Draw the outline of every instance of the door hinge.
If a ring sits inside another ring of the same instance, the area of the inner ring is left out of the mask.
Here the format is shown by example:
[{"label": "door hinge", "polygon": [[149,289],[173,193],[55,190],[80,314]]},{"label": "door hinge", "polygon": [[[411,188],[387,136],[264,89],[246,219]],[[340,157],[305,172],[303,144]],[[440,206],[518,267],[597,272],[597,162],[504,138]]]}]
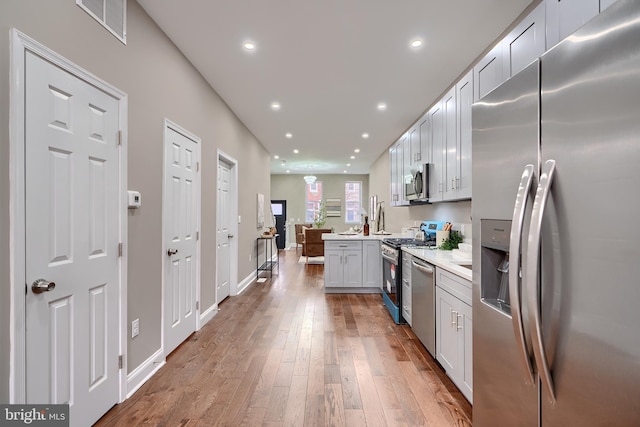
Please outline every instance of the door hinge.
[{"label": "door hinge", "polygon": [[199,301],[196,301],[196,310],[199,310],[200,308]]},{"label": "door hinge", "polygon": [[196,240],[199,240],[199,231],[197,231],[196,234]]},{"label": "door hinge", "polygon": [[118,359],[119,369],[123,369],[123,363],[124,365],[123,359],[123,355],[119,355],[119,361]]},{"label": "door hinge", "polygon": [[197,162],[196,165],[196,171],[199,172],[200,166],[200,162]]},{"label": "door hinge", "polygon": [[119,243],[118,246],[118,257],[122,257],[123,255],[123,243]]},{"label": "door hinge", "polygon": [[119,130],[117,133],[117,145],[120,146],[122,145],[123,134],[122,130]]}]

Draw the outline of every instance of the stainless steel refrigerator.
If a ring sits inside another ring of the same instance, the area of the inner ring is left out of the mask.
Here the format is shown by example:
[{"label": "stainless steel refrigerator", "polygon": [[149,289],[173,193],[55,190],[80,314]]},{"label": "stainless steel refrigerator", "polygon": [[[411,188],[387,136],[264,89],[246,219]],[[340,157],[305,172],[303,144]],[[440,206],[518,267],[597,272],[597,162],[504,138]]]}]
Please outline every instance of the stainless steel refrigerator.
[{"label": "stainless steel refrigerator", "polygon": [[474,427],[519,426],[640,426],[640,0],[621,0],[473,106],[473,277]]}]

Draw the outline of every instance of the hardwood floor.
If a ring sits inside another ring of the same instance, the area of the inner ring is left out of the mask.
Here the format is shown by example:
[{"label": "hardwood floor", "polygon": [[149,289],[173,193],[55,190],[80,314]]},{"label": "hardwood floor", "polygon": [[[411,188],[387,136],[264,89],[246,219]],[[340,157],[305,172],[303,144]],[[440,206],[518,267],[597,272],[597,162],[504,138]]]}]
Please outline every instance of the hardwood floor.
[{"label": "hardwood floor", "polygon": [[408,326],[395,326],[379,295],[323,294],[323,265],[298,264],[299,251],[281,251],[280,273],[264,283],[255,283],[239,296],[229,298],[220,305],[220,311],[211,321],[182,344],[168,357],[166,365],[130,398],[107,413],[96,426],[459,426],[471,426],[471,406],[426,351]]}]

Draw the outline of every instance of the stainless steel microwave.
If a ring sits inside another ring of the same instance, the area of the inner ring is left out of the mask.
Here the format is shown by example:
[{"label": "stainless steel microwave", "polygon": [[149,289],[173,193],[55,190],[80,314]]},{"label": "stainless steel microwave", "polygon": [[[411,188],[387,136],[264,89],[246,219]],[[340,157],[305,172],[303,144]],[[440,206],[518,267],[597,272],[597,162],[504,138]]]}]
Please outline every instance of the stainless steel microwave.
[{"label": "stainless steel microwave", "polygon": [[406,199],[413,203],[428,202],[429,196],[429,177],[430,163],[425,163],[418,168],[413,174],[412,179],[410,181],[405,182],[405,195]]}]

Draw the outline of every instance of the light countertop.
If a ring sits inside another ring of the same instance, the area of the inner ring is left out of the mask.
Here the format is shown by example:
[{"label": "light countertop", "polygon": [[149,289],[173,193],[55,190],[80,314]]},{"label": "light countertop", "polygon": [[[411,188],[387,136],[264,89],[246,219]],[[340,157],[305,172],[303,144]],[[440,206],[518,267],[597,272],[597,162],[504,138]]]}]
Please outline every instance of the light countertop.
[{"label": "light countertop", "polygon": [[472,272],[471,268],[464,267],[461,265],[466,265],[471,266],[471,260],[467,261],[461,260],[453,256],[452,251],[447,251],[438,249],[434,249],[415,247],[411,248],[403,246],[402,251],[425,261],[438,267],[442,268],[467,280],[472,281]]},{"label": "light countertop", "polygon": [[369,236],[365,236],[361,233],[355,234],[326,233],[325,233],[322,233],[322,240],[382,240],[386,238],[390,238],[407,237],[401,233],[396,233],[380,235],[371,233]]}]

